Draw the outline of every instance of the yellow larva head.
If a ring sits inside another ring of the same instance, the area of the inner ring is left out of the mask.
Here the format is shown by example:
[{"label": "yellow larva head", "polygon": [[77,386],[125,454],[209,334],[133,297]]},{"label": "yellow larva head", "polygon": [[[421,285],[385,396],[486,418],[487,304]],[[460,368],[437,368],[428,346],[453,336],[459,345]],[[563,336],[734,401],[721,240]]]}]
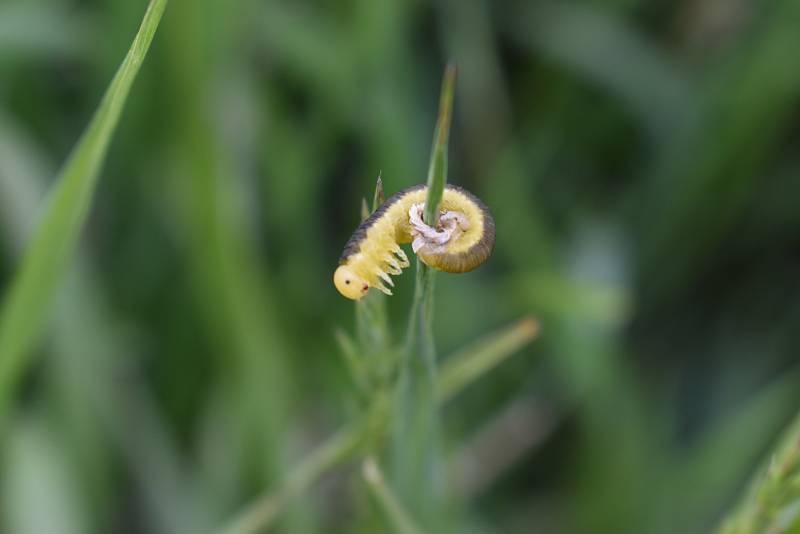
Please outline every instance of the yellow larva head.
[{"label": "yellow larva head", "polygon": [[356,274],[351,268],[346,265],[340,265],[334,273],[334,283],[337,289],[344,297],[355,300],[362,298],[368,292],[369,286],[367,282],[361,277]]}]

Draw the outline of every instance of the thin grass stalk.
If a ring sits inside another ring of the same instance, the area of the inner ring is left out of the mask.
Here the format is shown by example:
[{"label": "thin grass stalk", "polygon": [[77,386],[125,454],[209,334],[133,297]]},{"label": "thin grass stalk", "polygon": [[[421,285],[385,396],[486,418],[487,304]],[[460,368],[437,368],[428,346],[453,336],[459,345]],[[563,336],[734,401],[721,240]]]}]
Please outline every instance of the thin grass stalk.
[{"label": "thin grass stalk", "polygon": [[[448,144],[456,77],[456,68],[452,65],[448,65],[445,72],[440,97],[439,113],[435,129],[427,182],[428,189],[424,214],[424,220],[429,226],[436,227],[439,221],[439,212],[444,189],[447,181]],[[415,350],[421,347],[423,357],[435,364],[435,349],[432,332],[433,290],[434,271],[417,259],[415,294],[411,310],[407,336],[407,353],[411,354]]]},{"label": "thin grass stalk", "polygon": [[106,154],[132,85],[150,46],[168,0],[151,0],[139,29],[128,52],[108,88],[90,123],[59,174],[49,194],[43,217],[33,236],[18,270],[5,297],[0,314],[0,426],[6,417],[15,388],[26,369],[32,364],[34,351],[51,310],[53,300],[60,286],[75,252],[80,234],[86,220]]},{"label": "thin grass stalk", "polygon": [[464,389],[466,385],[472,383],[501,362],[534,339],[538,334],[540,326],[538,321],[531,317],[525,317],[510,326],[490,335],[471,346],[447,358],[439,373],[438,388],[439,399],[441,403],[447,402],[458,392]]},{"label": "thin grass stalk", "polygon": [[252,534],[263,531],[274,524],[297,496],[305,492],[325,474],[336,466],[350,458],[362,442],[368,428],[362,420],[345,427],[331,437],[293,469],[275,490],[270,491],[259,497],[239,514],[233,518],[230,523],[219,530],[217,534]]},{"label": "thin grass stalk", "polygon": [[[388,319],[386,308],[386,300],[384,295],[372,290],[363,298],[356,302],[356,325],[358,337],[362,353],[373,359],[384,354],[389,350],[391,339],[389,334]],[[377,179],[373,196],[372,209],[368,210],[366,198],[362,203],[362,220],[364,220],[382,204],[384,200],[383,186],[380,174]]]},{"label": "thin grass stalk", "polygon": [[[291,503],[326,473],[352,458],[360,450],[377,451],[376,440],[384,434],[386,424],[391,415],[386,399],[376,394],[367,413],[356,421],[344,427],[313,451],[302,461],[289,471],[284,482],[274,489],[270,489],[238,514],[219,534],[252,534],[260,532],[274,523]],[[533,318],[524,318],[510,326],[479,341],[474,345],[448,358],[441,374],[437,376],[438,383],[435,390],[446,393],[438,397],[438,402],[443,403],[451,399],[474,381],[480,378],[538,335],[538,324]]]},{"label": "thin grass stalk", "polygon": [[718,534],[747,534],[761,532],[800,532],[800,414],[792,423],[773,454],[769,458],[768,465],[760,471],[743,500],[725,519]]},{"label": "thin grass stalk", "polygon": [[392,490],[387,484],[383,473],[374,457],[370,456],[362,463],[362,475],[369,488],[385,513],[395,532],[402,534],[421,534],[421,531],[405,508]]},{"label": "thin grass stalk", "polygon": [[[408,505],[412,515],[418,518],[423,527],[432,527],[437,521],[438,501],[441,496],[438,455],[438,429],[436,352],[433,335],[433,300],[434,272],[417,259],[415,292],[409,319],[404,354],[400,363],[399,376],[395,392],[395,405],[392,447],[392,481],[400,499]],[[434,227],[438,224],[440,204],[447,179],[447,152],[456,76],[455,67],[449,64],[445,71],[441,91],[438,117],[435,129],[427,182],[428,187],[424,217],[426,223]]]}]

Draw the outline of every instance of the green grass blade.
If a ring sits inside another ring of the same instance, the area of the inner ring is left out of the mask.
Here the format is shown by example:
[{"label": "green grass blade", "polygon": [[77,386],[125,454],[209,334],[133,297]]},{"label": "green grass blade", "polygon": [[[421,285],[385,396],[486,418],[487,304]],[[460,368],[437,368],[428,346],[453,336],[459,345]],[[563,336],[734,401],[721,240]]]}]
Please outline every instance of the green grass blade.
[{"label": "green grass blade", "polygon": [[381,469],[374,457],[369,457],[362,463],[362,475],[368,486],[393,526],[395,532],[402,534],[419,534],[422,532],[417,526],[398,498],[386,482]]},{"label": "green grass blade", "polygon": [[362,357],[358,350],[355,342],[343,329],[336,329],[334,333],[336,341],[339,347],[344,359],[351,377],[359,393],[364,393],[368,390],[369,382],[369,376]]},{"label": "green grass blade", "polygon": [[[385,354],[389,349],[391,338],[389,331],[385,297],[376,291],[371,291],[366,297],[356,302],[356,322],[359,341],[362,353],[374,356],[378,354]],[[367,219],[384,201],[384,194],[382,180],[379,173],[373,197],[372,207],[370,211],[366,198],[362,199],[362,221]]]},{"label": "green grass blade", "polygon": [[0,422],[5,416],[14,387],[30,362],[32,353],[48,315],[52,301],[76,247],[79,236],[87,215],[103,161],[132,84],[148,50],[166,5],[167,0],[151,0],[140,28],[125,58],[106,92],[91,122],[61,171],[49,196],[42,220],[34,234],[17,273],[6,294],[0,314]]},{"label": "green grass blade", "polygon": [[216,532],[220,534],[253,534],[264,531],[284,514],[294,501],[306,492],[324,475],[360,453],[366,448],[374,447],[376,439],[380,441],[379,436],[383,436],[390,407],[385,396],[375,395],[367,413],[341,428],[289,470],[276,488],[271,488],[256,498]]},{"label": "green grass blade", "polygon": [[[692,525],[701,524],[718,515],[720,509],[730,501],[732,488],[738,487],[754,462],[758,460],[790,417],[800,379],[800,368],[781,375],[768,385],[737,405],[728,406],[725,413],[709,424],[693,443],[675,452],[668,449],[653,454],[661,457],[654,475],[653,487],[657,489],[647,505],[673,533],[692,530]],[[680,515],[672,513],[676,509],[682,510]]]},{"label": "green grass blade", "polygon": [[[439,208],[447,180],[448,141],[456,79],[456,68],[452,65],[448,65],[445,72],[441,91],[439,113],[435,128],[427,181],[428,186],[424,219],[427,224],[434,227],[438,224]],[[410,351],[414,351],[416,345],[421,344],[426,357],[433,357],[432,326],[432,306],[433,274],[429,268],[418,260],[414,301],[412,306],[407,341]]]},{"label": "green grass blade", "polygon": [[262,531],[275,522],[294,499],[306,491],[326,473],[340,463],[348,459],[363,441],[367,427],[362,420],[357,423],[343,428],[332,436],[289,472],[283,482],[273,491],[268,492],[258,498],[218,532],[222,534],[252,534]]},{"label": "green grass blade", "polygon": [[[81,465],[81,486],[69,498],[81,498],[81,489],[91,487],[90,493],[110,492],[110,481],[104,477],[113,457],[118,458],[130,472],[138,492],[142,491],[142,519],[158,532],[198,532],[198,525],[209,523],[210,507],[198,505],[199,496],[188,488],[196,487],[197,478],[188,476],[182,471],[171,432],[146,388],[133,377],[121,389],[116,372],[121,362],[108,356],[127,352],[127,337],[117,326],[114,310],[107,303],[86,251],[79,248],[64,280],[61,294],[54,305],[52,324],[48,328],[48,366],[39,380],[42,404],[36,412],[58,407],[61,429],[50,438],[71,467]],[[8,229],[7,243],[10,257],[22,256],[27,236],[32,235],[38,215],[37,208],[46,190],[46,177],[53,174],[46,156],[5,116],[0,113],[0,178],[0,228]],[[8,421],[8,443],[12,445],[36,418],[26,412],[25,416]],[[80,504],[91,527],[83,526],[79,532],[98,532],[102,519]],[[11,531],[42,532],[55,529],[30,529]],[[70,531],[66,525],[54,530],[61,532]],[[15,504],[13,508],[24,513],[23,506]],[[132,415],[136,418],[136,425],[130,425]]]},{"label": "green grass blade", "polygon": [[[277,489],[264,495],[243,511],[221,532],[225,534],[249,534],[260,530],[273,523],[293,500],[303,493],[318,479],[341,462],[347,459],[360,443],[370,435],[383,433],[374,429],[375,420],[383,421],[386,415],[377,407],[374,413],[342,429],[291,470],[285,482]],[[539,324],[534,318],[526,317],[497,333],[490,335],[473,346],[450,357],[443,366],[435,388],[439,393],[438,402],[443,403],[449,400],[468,385],[538,336]],[[400,532],[415,532],[419,531],[404,508],[399,507],[399,500],[388,487],[378,488],[373,480],[365,475],[373,490]],[[346,352],[355,350],[353,342],[338,330],[337,337]],[[385,486],[383,481],[376,484]]]},{"label": "green grass blade", "polygon": [[437,226],[439,217],[439,208],[447,180],[448,144],[457,71],[453,64],[449,64],[446,68],[442,85],[439,107],[439,115],[436,124],[427,181],[428,190],[424,218],[427,225]]},{"label": "green grass blade", "polygon": [[361,209],[360,216],[361,214],[361,221],[363,222],[369,217],[370,213],[366,199],[367,198],[362,198]]},{"label": "green grass blade", "polygon": [[[395,415],[392,446],[393,467],[393,484],[401,498],[424,526],[433,528],[436,516],[438,488],[441,483],[437,466],[438,432],[436,383],[437,379],[435,346],[432,333],[433,293],[433,272],[418,259],[415,292],[410,314],[404,355],[395,392]],[[435,129],[429,169],[425,217],[427,224],[435,226],[438,222],[438,212],[446,182],[448,142],[456,77],[456,69],[450,64],[445,71],[442,85],[439,114]]]},{"label": "green grass blade", "polygon": [[376,181],[376,186],[373,198],[372,211],[374,212],[380,205],[384,203],[385,199],[384,190],[380,172]]},{"label": "green grass blade", "polygon": [[364,354],[374,355],[384,353],[389,349],[390,339],[385,301],[386,297],[376,291],[372,291],[356,303],[356,324],[359,343]]},{"label": "green grass blade", "polygon": [[440,402],[444,403],[461,391],[468,385],[476,380],[534,339],[539,334],[539,324],[534,318],[526,317],[498,332],[491,334],[486,338],[448,358],[442,366],[440,371],[438,383],[438,391]]},{"label": "green grass blade", "polygon": [[719,534],[746,534],[758,532],[797,532],[800,527],[800,465],[800,415],[792,423],[775,451],[770,457],[767,467],[762,470],[750,488],[748,493],[736,509],[727,516]]}]

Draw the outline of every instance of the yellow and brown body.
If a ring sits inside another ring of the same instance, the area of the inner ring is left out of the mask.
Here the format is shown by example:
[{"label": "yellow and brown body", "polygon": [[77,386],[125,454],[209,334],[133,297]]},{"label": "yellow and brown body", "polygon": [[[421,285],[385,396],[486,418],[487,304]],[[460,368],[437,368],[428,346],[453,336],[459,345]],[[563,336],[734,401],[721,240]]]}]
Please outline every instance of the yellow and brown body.
[{"label": "yellow and brown body", "polygon": [[495,238],[495,227],[493,219],[486,205],[476,197],[462,188],[450,185],[445,187],[441,204],[441,212],[446,215],[451,214],[449,238],[446,242],[429,241],[419,234],[419,223],[415,226],[409,214],[426,202],[427,185],[418,185],[403,190],[393,195],[361,224],[346,244],[340,260],[340,266],[334,275],[334,283],[341,294],[352,299],[361,298],[371,287],[375,287],[390,295],[392,293],[382,282],[393,285],[389,274],[400,274],[401,270],[409,265],[407,258],[399,244],[413,242],[421,262],[437,270],[458,273],[470,271],[484,262],[492,254]]}]

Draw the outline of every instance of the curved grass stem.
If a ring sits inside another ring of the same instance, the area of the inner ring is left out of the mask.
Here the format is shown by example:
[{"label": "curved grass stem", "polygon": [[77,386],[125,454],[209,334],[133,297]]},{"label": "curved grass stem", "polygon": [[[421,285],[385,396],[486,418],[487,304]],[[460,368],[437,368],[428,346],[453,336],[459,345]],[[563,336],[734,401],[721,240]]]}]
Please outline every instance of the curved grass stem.
[{"label": "curved grass stem", "polygon": [[[399,376],[395,390],[395,417],[393,423],[392,456],[392,482],[400,497],[409,507],[412,514],[419,519],[424,527],[433,525],[436,520],[440,482],[438,474],[438,436],[436,352],[433,336],[433,300],[434,272],[418,259],[414,297],[410,313],[404,353],[400,363]],[[425,223],[435,227],[438,223],[439,208],[447,178],[447,158],[449,134],[456,77],[456,68],[449,64],[443,77],[438,116],[434,133],[428,176],[426,206],[424,216]]]},{"label": "curved grass stem", "polygon": [[93,117],[59,174],[49,194],[43,216],[28,245],[18,270],[10,285],[0,310],[0,426],[7,414],[16,385],[32,362],[34,351],[50,312],[51,305],[72,259],[92,201],[99,177],[100,171],[132,85],[150,46],[168,0],[151,0],[138,32]]},{"label": "curved grass stem", "polygon": [[383,473],[374,457],[370,456],[362,463],[362,475],[368,486],[393,526],[396,532],[403,534],[421,534],[421,531],[385,480]]},{"label": "curved grass stem", "polygon": [[232,519],[230,523],[219,530],[219,534],[250,534],[264,530],[271,526],[294,499],[305,492],[326,473],[336,466],[350,458],[364,438],[367,427],[360,421],[356,424],[346,426],[331,437],[293,469],[278,487],[257,498],[253,503]]}]

